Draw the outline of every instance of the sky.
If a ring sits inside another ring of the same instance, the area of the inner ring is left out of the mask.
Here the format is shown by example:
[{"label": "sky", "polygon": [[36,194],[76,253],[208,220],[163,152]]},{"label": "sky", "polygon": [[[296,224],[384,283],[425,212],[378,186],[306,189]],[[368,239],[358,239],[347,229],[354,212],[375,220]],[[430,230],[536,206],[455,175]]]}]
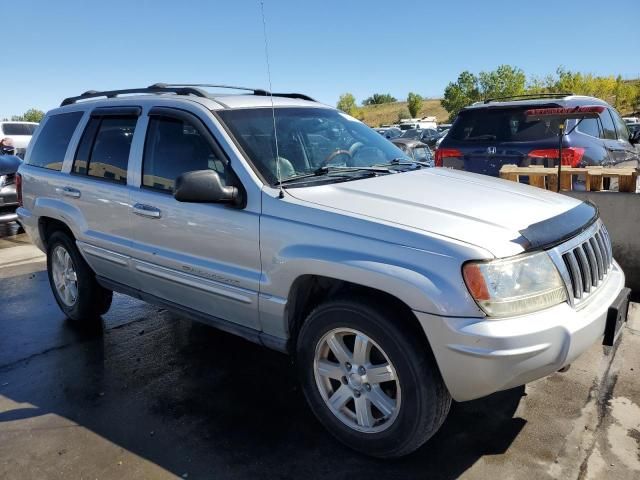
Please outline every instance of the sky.
[{"label": "sky", "polygon": [[[527,75],[543,76],[554,72],[559,65],[578,71],[629,78],[640,77],[640,0],[539,0],[527,1],[473,0],[439,1],[317,0],[264,0],[273,91],[304,93],[334,106],[340,94],[351,91],[359,102],[373,93],[389,93],[402,100],[410,90],[428,97],[441,97],[447,84],[465,69],[475,73],[505,64],[521,67]],[[219,83],[269,89],[259,0],[218,1],[214,0],[113,0],[91,1],[67,0],[0,0],[3,69],[0,79],[0,118],[22,113],[32,107],[46,111],[57,106],[63,98],[91,90],[140,87],[156,83]]]}]

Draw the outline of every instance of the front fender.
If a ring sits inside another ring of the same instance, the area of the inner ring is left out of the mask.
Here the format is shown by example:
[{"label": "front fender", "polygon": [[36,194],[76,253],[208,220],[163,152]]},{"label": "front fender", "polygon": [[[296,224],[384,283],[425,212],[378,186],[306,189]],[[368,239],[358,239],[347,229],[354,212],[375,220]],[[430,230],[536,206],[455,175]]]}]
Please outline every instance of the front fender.
[{"label": "front fender", "polygon": [[305,275],[316,275],[353,283],[385,292],[397,298],[413,310],[441,315],[459,314],[473,316],[482,315],[463,283],[460,272],[459,260],[453,257],[380,242],[380,245],[360,250],[299,244],[287,246],[270,259],[263,258],[264,271],[261,308],[263,330],[279,336],[287,332],[285,309],[290,290],[296,280]]}]

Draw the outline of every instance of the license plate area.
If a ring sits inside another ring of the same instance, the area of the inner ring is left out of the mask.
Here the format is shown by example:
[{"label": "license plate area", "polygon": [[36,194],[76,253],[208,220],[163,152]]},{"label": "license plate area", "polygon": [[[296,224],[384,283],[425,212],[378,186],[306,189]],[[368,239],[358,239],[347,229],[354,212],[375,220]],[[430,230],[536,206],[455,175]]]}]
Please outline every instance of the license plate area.
[{"label": "license plate area", "polygon": [[622,326],[627,320],[629,301],[631,290],[628,288],[624,288],[608,309],[603,342],[603,345],[608,346],[613,346],[622,332]]}]

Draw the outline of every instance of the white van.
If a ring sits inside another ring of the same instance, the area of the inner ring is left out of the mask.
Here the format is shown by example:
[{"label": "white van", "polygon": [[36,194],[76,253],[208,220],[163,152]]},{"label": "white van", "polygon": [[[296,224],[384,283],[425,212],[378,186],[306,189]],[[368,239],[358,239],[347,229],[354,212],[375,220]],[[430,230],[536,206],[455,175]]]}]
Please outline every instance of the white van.
[{"label": "white van", "polygon": [[426,116],[428,117],[417,118],[401,119],[399,126],[400,130],[419,129],[437,129],[436,116]]}]

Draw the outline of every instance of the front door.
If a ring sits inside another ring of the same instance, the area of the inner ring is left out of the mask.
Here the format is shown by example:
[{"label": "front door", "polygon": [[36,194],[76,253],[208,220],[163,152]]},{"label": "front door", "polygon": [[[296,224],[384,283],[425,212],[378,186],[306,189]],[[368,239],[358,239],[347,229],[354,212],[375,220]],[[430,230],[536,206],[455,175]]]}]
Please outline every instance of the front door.
[{"label": "front door", "polygon": [[206,127],[195,115],[182,110],[156,107],[149,112],[143,156],[140,188],[132,190],[133,263],[142,289],[148,293],[172,303],[225,320],[257,329],[259,325],[257,304],[260,275],[259,236],[259,213],[224,204],[180,203],[173,196],[174,180],[184,172],[208,169],[216,170],[223,181],[229,181],[232,174],[228,161]]}]

